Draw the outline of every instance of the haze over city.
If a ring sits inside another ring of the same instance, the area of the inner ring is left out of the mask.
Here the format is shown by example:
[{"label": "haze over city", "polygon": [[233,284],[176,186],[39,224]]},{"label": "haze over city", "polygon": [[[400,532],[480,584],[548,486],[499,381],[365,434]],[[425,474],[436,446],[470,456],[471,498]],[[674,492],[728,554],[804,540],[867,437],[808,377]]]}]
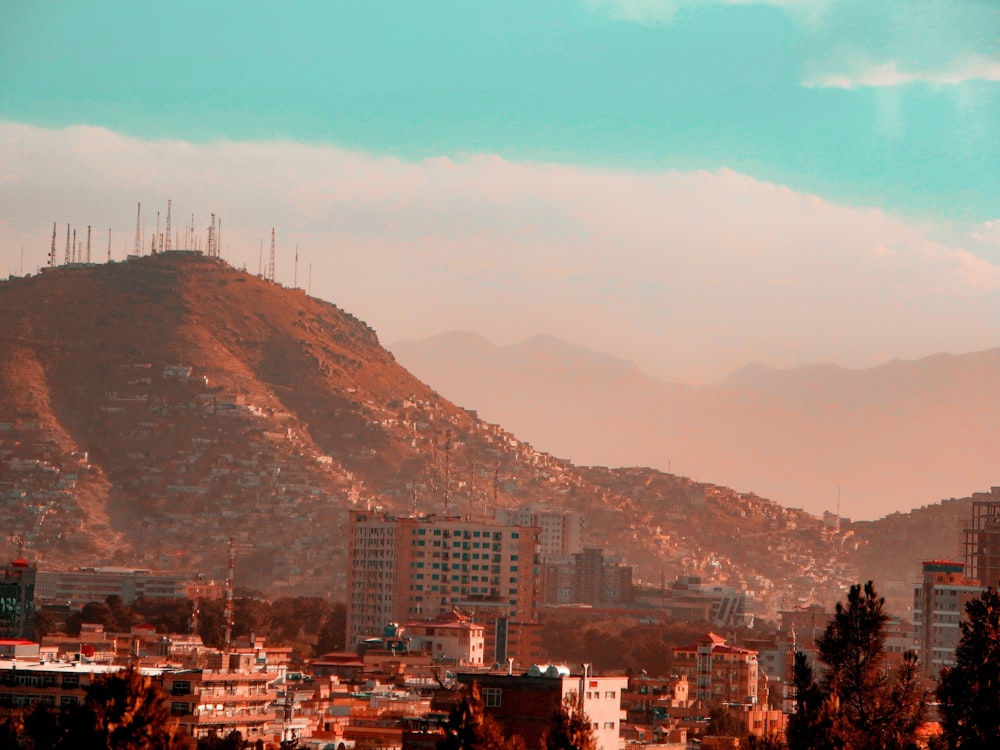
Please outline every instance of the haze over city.
[{"label": "haze over city", "polygon": [[507,346],[541,333],[632,362],[649,375],[675,383],[710,384],[753,362],[783,369],[822,361],[856,369],[943,352],[968,353],[1000,344],[1000,259],[997,16],[988,3],[716,2],[583,0],[553,4],[300,4],[288,14],[264,5],[241,5],[239,13],[187,3],[157,10],[124,3],[35,3],[8,8],[0,38],[0,274],[33,272],[45,264],[54,221],[61,255],[66,225],[94,228],[94,259],[118,258],[132,252],[139,201],[145,251],[172,198],[174,231],[205,230],[212,212],[223,219],[221,255],[235,266],[260,270],[275,227],[278,281],[333,302],[371,324],[386,345],[459,329]]}]

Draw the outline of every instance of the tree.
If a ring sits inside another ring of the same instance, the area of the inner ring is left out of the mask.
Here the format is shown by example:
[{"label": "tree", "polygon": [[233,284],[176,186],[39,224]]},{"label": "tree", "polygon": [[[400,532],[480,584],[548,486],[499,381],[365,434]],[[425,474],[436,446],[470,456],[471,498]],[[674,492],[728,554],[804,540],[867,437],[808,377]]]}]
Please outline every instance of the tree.
[{"label": "tree", "polygon": [[947,747],[962,750],[976,750],[995,747],[1000,733],[1000,592],[991,587],[966,605],[966,619],[960,624],[962,636],[955,654],[955,665],[942,671],[937,689],[944,740]]},{"label": "tree", "polygon": [[58,721],[60,741],[55,747],[59,750],[81,749],[92,750],[180,750],[189,748],[191,743],[179,733],[176,721],[170,717],[164,694],[157,683],[134,668],[130,668],[95,680],[87,689],[83,703],[60,715]]},{"label": "tree", "polygon": [[794,683],[797,693],[797,712],[789,721],[788,740],[790,749],[851,748],[855,750],[906,750],[915,746],[915,734],[925,715],[926,701],[918,681],[919,672],[917,658],[912,652],[907,653],[896,670],[887,669],[885,654],[886,626],[889,617],[884,611],[884,599],[878,596],[871,581],[864,586],[852,585],[845,603],[838,603],[834,617],[817,643],[820,658],[825,667],[820,680],[816,680],[804,656],[796,655]]},{"label": "tree", "polygon": [[741,737],[746,733],[746,729],[735,713],[722,704],[717,703],[709,707],[709,723],[705,730],[705,734],[711,736]]},{"label": "tree", "polygon": [[485,711],[478,684],[474,682],[458,704],[451,712],[444,728],[444,738],[437,743],[438,750],[513,750],[524,747],[519,737],[513,738],[505,738],[498,724]]},{"label": "tree", "polygon": [[560,704],[553,718],[553,725],[546,734],[544,740],[544,750],[597,750],[596,740],[590,720],[584,710],[582,694],[574,692],[566,696]]}]

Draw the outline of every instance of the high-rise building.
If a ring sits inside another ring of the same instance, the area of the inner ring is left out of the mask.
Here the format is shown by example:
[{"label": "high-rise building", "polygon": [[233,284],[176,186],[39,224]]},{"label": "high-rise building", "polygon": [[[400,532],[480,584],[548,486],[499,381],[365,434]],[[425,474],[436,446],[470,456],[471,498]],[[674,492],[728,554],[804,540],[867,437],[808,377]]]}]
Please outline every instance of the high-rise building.
[{"label": "high-rise building", "polygon": [[754,705],[758,702],[758,689],[759,671],[757,651],[730,645],[724,638],[713,633],[708,633],[691,646],[673,648],[674,668],[679,674],[685,674],[695,687],[695,698],[700,701]]},{"label": "high-rise building", "polygon": [[537,614],[539,577],[538,528],[493,523],[450,516],[397,517],[389,514],[351,511],[348,530],[347,613],[347,641],[349,648],[389,624],[434,617],[455,609],[474,616],[479,622],[489,623],[500,617],[532,622]]},{"label": "high-rise building", "polygon": [[978,580],[985,586],[1000,587],[1000,487],[992,487],[989,493],[973,493],[972,498],[973,503],[971,524],[964,530],[964,545],[965,571],[970,578]]},{"label": "high-rise building", "polygon": [[936,678],[942,668],[954,665],[955,650],[961,638],[960,624],[968,601],[979,596],[983,589],[978,580],[965,577],[963,563],[944,560],[932,560],[923,563],[923,577],[921,585],[914,589],[913,619],[914,635],[924,676],[930,678]]},{"label": "high-rise building", "polygon": [[496,522],[502,525],[514,525],[535,527],[539,529],[540,554],[544,557],[554,555],[570,555],[582,552],[583,514],[573,511],[550,511],[533,507],[512,509],[497,509],[496,514]]},{"label": "high-rise building", "polygon": [[0,567],[0,637],[9,638],[33,638],[35,605],[35,591],[37,568],[20,556],[10,563]]}]

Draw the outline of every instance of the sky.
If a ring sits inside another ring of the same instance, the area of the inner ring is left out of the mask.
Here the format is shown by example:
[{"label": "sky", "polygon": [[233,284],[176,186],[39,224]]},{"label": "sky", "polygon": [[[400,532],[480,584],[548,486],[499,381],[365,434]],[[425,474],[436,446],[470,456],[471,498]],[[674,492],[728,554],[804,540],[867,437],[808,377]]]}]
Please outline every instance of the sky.
[{"label": "sky", "polygon": [[46,263],[54,221],[61,264],[69,223],[81,241],[93,225],[93,260],[116,259],[133,251],[137,203],[142,202],[144,252],[171,198],[173,227],[182,239],[193,218],[202,245],[212,212],[222,217],[222,257],[257,273],[275,227],[277,280],[338,304],[372,325],[385,343],[467,329],[504,345],[543,333],[636,362],[648,374],[689,384],[715,381],[750,362],[785,368],[818,361],[863,368],[892,359],[1000,347],[1000,6],[993,0],[578,0],[470,2],[74,2],[0,0],[0,276],[34,272]]}]

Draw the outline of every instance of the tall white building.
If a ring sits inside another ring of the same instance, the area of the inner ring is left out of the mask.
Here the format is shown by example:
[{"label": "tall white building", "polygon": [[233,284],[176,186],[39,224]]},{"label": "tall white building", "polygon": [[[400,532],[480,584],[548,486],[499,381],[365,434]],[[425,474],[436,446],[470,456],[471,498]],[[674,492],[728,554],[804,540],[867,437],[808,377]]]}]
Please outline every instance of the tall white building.
[{"label": "tall white building", "polygon": [[583,552],[582,535],[584,518],[581,513],[573,511],[552,511],[529,507],[518,509],[499,509],[496,513],[496,519],[498,524],[537,527],[539,531],[540,552],[543,556],[558,555],[570,555]]}]

